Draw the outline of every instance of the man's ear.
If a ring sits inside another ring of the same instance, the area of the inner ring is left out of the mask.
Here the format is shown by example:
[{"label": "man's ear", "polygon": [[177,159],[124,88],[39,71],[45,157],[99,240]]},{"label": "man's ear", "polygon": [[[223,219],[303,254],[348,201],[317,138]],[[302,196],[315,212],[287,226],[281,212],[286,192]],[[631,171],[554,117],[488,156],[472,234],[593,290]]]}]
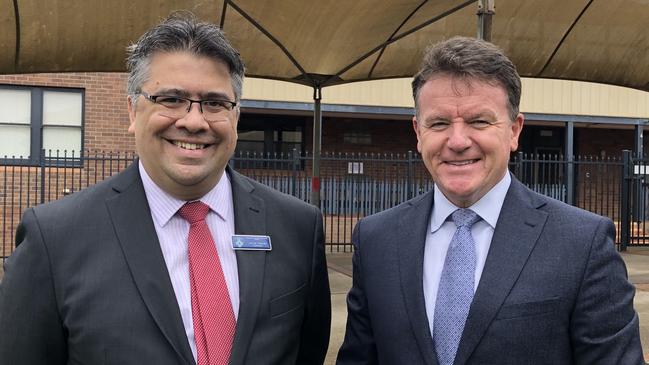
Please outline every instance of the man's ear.
[{"label": "man's ear", "polygon": [[416,114],[412,119],[412,123],[413,129],[416,135],[417,139],[417,149],[419,153],[421,153],[420,142],[420,138],[417,120]]},{"label": "man's ear", "polygon": [[134,99],[133,99],[131,95],[127,96],[127,106],[129,117],[130,123],[128,128],[128,132],[132,134],[136,133],[135,132],[135,121],[136,113],[135,106],[133,106]]},{"label": "man's ear", "polygon": [[510,144],[510,151],[514,152],[518,149],[519,139],[521,133],[523,128],[524,122],[524,115],[521,113],[519,113],[516,118],[511,124],[512,132]]}]

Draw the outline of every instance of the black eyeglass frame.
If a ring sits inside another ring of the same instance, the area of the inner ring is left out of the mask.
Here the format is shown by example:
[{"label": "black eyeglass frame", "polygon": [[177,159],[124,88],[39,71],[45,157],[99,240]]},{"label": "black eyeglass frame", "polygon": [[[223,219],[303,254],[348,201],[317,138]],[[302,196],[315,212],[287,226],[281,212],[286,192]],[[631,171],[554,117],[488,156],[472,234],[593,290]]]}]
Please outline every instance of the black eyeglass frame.
[{"label": "black eyeglass frame", "polygon": [[229,109],[226,106],[226,111],[232,111],[238,104],[232,101],[224,99],[216,99],[194,100],[189,98],[171,95],[151,95],[143,91],[138,92],[146,99],[156,104],[158,104],[170,109],[172,108],[157,101],[158,98],[163,97],[175,98],[176,99],[188,101],[189,105],[186,110],[187,114],[191,109],[193,102],[199,104],[199,110],[204,116],[203,109],[203,103],[208,102],[223,102],[231,105]]}]

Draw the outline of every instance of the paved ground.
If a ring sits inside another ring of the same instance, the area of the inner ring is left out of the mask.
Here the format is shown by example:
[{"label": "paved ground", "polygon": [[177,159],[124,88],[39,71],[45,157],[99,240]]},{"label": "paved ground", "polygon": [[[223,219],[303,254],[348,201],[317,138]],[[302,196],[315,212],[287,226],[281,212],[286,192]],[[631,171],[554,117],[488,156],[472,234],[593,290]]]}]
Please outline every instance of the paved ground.
[{"label": "paved ground", "polygon": [[[330,365],[334,364],[337,351],[343,339],[346,319],[346,308],[345,297],[351,286],[352,263],[350,253],[327,253],[332,300],[332,328],[330,344],[325,364]],[[626,252],[621,254],[626,263],[630,281],[636,285],[635,307],[639,314],[640,322],[641,341],[645,350],[645,358],[649,360],[649,248],[631,248]]]},{"label": "paved ground", "polygon": [[[330,345],[325,364],[334,365],[336,354],[343,340],[346,320],[346,295],[351,286],[352,265],[351,260],[351,253],[330,253],[326,255],[328,260],[332,305],[332,324]],[[649,248],[632,248],[627,252],[621,254],[626,263],[630,281],[636,285],[635,307],[639,314],[641,338],[645,352],[645,358],[649,360]],[[0,264],[0,280],[3,272]]]}]

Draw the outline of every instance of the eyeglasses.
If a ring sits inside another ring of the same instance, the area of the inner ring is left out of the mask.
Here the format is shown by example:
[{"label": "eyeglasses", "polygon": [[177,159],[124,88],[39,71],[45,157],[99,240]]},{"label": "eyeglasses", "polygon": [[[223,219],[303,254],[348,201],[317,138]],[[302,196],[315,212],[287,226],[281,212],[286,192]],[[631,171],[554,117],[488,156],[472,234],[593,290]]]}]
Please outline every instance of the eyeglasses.
[{"label": "eyeglasses", "polygon": [[161,105],[165,107],[160,114],[166,117],[179,119],[185,117],[191,109],[193,103],[198,103],[200,111],[206,121],[213,122],[227,121],[227,113],[236,107],[237,103],[232,101],[220,99],[194,100],[177,96],[167,95],[150,95],[144,91],[139,93],[153,103]]}]

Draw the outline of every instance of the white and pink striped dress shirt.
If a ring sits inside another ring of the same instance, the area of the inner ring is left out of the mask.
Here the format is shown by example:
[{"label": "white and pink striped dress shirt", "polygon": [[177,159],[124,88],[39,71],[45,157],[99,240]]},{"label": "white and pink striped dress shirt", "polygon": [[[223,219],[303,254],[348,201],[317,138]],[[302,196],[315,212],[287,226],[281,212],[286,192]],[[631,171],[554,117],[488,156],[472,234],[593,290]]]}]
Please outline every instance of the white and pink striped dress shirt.
[{"label": "white and pink striped dress shirt", "polygon": [[[196,359],[196,348],[193,328],[188,258],[188,245],[189,223],[177,214],[178,209],[187,202],[173,197],[156,185],[146,172],[141,162],[139,162],[139,169],[155,228],[180,311],[187,336],[195,361]],[[215,242],[227,285],[235,317],[238,318],[239,304],[239,287],[236,257],[231,245],[231,237],[234,233],[234,216],[231,185],[228,177],[225,172],[217,185],[199,200],[211,207],[206,220]]]}]

